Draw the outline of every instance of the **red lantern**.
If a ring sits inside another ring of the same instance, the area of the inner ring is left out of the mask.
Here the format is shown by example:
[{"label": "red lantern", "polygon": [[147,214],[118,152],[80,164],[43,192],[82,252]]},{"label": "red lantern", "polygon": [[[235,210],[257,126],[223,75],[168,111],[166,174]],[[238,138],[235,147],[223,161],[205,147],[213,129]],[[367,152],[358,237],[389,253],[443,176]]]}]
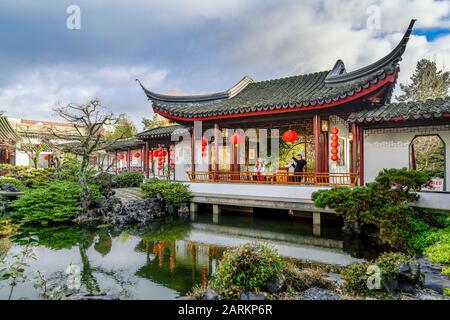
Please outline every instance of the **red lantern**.
[{"label": "red lantern", "polygon": [[337,155],[338,154],[338,150],[335,148],[334,147],[331,151],[331,154]]},{"label": "red lantern", "polygon": [[231,143],[236,146],[238,146],[238,145],[243,143],[244,141],[244,137],[236,133],[234,133],[231,137]]},{"label": "red lantern", "polygon": [[159,155],[159,151],[158,150],[154,150],[153,152],[153,156],[156,157],[160,156]]},{"label": "red lantern", "polygon": [[45,161],[47,161],[51,158],[50,157],[49,155],[45,155],[44,158]]},{"label": "red lantern", "polygon": [[334,140],[331,144],[332,149],[333,148],[335,148],[339,147],[339,143],[335,141]]},{"label": "red lantern", "polygon": [[6,149],[5,152],[6,161],[7,160],[11,159],[10,158],[10,150]]},{"label": "red lantern", "polygon": [[338,136],[336,135],[332,135],[331,138],[332,141],[336,142],[338,140]]},{"label": "red lantern", "polygon": [[339,133],[339,132],[338,128],[334,127],[333,129],[332,127],[331,133],[335,135]]},{"label": "red lantern", "polygon": [[208,143],[206,138],[204,135],[202,138],[202,147],[206,147]]},{"label": "red lantern", "polygon": [[334,161],[338,161],[339,159],[337,155],[333,154],[331,157],[331,160]]},{"label": "red lantern", "polygon": [[206,157],[207,155],[207,153],[206,152],[202,152],[202,157]]},{"label": "red lantern", "polygon": [[297,140],[298,136],[298,135],[295,131],[291,130],[287,130],[289,131],[284,132],[282,136],[282,138],[285,142],[290,143],[291,143]]},{"label": "red lantern", "polygon": [[167,156],[167,152],[164,150],[160,152],[160,156],[162,157],[166,157]]},{"label": "red lantern", "polygon": [[136,158],[140,158],[141,156],[140,152],[138,152],[134,154],[135,159]]}]

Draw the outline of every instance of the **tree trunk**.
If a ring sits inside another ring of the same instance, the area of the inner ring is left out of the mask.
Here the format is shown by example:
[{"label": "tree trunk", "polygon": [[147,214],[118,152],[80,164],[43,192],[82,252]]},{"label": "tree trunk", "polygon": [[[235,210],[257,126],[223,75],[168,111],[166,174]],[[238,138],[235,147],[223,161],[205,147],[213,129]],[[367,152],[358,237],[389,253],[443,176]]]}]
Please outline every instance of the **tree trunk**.
[{"label": "tree trunk", "polygon": [[83,159],[81,165],[80,175],[79,179],[79,183],[82,188],[81,202],[82,208],[86,210],[89,209],[92,203],[92,194],[87,182],[87,174],[89,162],[89,157],[87,156],[83,156]]}]

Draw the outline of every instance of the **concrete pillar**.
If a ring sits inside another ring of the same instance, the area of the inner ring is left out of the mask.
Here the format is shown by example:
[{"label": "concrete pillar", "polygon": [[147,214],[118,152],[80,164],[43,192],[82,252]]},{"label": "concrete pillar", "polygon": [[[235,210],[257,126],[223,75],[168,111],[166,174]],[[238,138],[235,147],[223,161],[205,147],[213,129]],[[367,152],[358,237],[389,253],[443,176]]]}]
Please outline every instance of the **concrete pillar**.
[{"label": "concrete pillar", "polygon": [[313,212],[313,235],[316,236],[320,236],[321,232],[321,213],[319,212]]},{"label": "concrete pillar", "polygon": [[220,209],[219,205],[217,204],[213,204],[213,222],[214,224],[218,224],[219,223]]},{"label": "concrete pillar", "polygon": [[197,213],[198,211],[198,204],[193,202],[191,202],[190,205],[190,213]]},{"label": "concrete pillar", "polygon": [[313,212],[313,225],[317,225],[320,226],[321,224],[321,213],[319,212]]},{"label": "concrete pillar", "polygon": [[321,236],[321,226],[319,225],[313,225],[313,235],[319,237]]}]

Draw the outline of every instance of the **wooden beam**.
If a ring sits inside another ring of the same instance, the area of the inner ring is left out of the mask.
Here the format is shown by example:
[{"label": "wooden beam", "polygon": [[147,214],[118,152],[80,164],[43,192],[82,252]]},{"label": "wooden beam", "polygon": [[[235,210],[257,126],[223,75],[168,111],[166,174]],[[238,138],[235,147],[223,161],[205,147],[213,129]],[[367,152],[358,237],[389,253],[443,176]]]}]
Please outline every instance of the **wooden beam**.
[{"label": "wooden beam", "polygon": [[148,142],[145,143],[144,154],[144,169],[145,175],[148,180],[149,176],[149,146]]}]

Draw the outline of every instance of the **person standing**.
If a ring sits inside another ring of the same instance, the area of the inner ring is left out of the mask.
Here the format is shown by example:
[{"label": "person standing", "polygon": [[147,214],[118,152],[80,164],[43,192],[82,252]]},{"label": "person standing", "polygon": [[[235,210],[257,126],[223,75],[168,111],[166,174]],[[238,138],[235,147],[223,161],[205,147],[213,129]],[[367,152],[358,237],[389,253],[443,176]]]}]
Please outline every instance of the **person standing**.
[{"label": "person standing", "polygon": [[[303,156],[300,152],[298,155],[298,158],[292,157],[293,163],[292,162],[292,167],[294,167],[294,177],[295,175],[296,174],[300,174],[304,172],[304,169],[307,164],[307,161],[303,159]],[[300,177],[299,181],[302,181],[302,177]]]},{"label": "person standing", "polygon": [[265,165],[263,160],[261,159],[263,158],[258,158],[257,162],[255,166],[255,172],[257,173],[258,179],[259,181],[263,181],[264,178],[263,175],[265,171]]}]

